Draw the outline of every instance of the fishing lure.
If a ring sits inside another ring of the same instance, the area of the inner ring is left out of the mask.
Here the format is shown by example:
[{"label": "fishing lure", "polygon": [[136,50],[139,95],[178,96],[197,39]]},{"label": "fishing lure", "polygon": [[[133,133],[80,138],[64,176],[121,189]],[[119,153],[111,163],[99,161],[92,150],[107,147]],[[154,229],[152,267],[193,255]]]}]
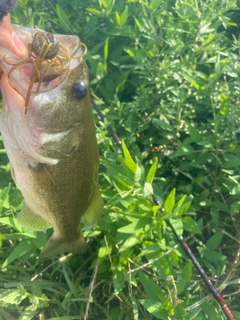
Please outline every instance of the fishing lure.
[{"label": "fishing lure", "polygon": [[[49,91],[61,85],[68,75],[70,68],[70,63],[78,50],[83,50],[82,57],[86,54],[87,50],[86,45],[79,41],[72,44],[67,48],[61,44],[55,35],[51,33],[37,30],[32,33],[32,42],[26,46],[29,54],[27,59],[14,63],[8,60],[8,58],[4,58],[5,62],[13,65],[8,74],[8,79],[10,84],[18,93],[22,95],[18,88],[16,83],[12,79],[11,74],[17,69],[22,70],[27,66],[26,70],[31,70],[31,74],[27,92],[25,99],[25,113],[26,115],[29,106],[30,98],[32,93],[36,94]],[[51,81],[52,86],[48,86]]]}]

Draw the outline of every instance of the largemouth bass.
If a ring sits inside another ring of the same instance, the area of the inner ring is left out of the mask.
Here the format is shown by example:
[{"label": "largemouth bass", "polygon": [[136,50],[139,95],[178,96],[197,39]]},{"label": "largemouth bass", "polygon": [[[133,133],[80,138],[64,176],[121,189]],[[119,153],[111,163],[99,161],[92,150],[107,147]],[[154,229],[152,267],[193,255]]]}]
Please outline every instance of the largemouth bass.
[{"label": "largemouth bass", "polygon": [[85,241],[79,226],[81,217],[87,227],[91,227],[101,215],[103,208],[103,203],[99,190],[98,181],[99,157],[89,93],[88,70],[83,58],[85,48],[77,36],[52,35],[41,30],[35,30],[19,26],[11,26],[9,14],[4,19],[0,29],[0,60],[1,88],[3,100],[3,108],[0,120],[0,129],[7,154],[10,161],[12,177],[25,198],[25,204],[18,217],[19,223],[24,227],[35,230],[45,230],[50,223],[55,231],[41,253],[41,257],[46,257],[64,252],[78,253],[84,251]]}]

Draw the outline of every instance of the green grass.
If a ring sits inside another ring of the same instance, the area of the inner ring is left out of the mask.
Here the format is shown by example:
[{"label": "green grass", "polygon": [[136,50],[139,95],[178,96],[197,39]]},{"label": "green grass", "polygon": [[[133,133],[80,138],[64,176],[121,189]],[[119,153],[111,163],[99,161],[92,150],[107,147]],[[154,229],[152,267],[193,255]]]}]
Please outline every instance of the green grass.
[{"label": "green grass", "polygon": [[[233,312],[236,319],[240,319],[239,304],[239,261],[240,255],[239,228],[240,182],[239,168],[240,162],[239,51],[240,47],[238,18],[239,1],[197,0],[121,0],[51,1],[54,11],[48,1],[19,0],[18,6],[12,14],[13,22],[54,32],[70,34],[69,27],[88,47],[87,62],[89,67],[91,92],[106,118],[105,124],[100,121],[95,113],[97,135],[101,156],[100,185],[105,204],[104,215],[91,231],[83,229],[88,242],[87,251],[81,255],[69,255],[43,260],[39,260],[39,252],[51,234],[51,228],[45,233],[21,229],[15,218],[23,202],[20,192],[16,190],[10,176],[10,168],[0,140],[0,238],[1,242],[0,305],[1,319],[57,319],[104,319],[113,320],[198,319],[226,319],[223,313],[178,242],[169,226],[170,221],[178,235],[183,235],[202,266]],[[124,158],[109,136],[107,130],[109,123],[125,143]],[[150,200],[153,191],[165,209],[164,213]]]}]

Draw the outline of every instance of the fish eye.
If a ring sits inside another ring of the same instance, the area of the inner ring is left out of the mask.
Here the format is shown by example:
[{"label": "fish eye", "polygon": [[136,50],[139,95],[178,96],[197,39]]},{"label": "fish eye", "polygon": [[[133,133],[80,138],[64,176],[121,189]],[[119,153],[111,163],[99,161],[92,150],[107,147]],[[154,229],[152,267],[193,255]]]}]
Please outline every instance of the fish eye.
[{"label": "fish eye", "polygon": [[73,85],[71,90],[73,97],[77,99],[77,100],[81,100],[86,97],[88,91],[86,82],[81,80],[77,82]]}]

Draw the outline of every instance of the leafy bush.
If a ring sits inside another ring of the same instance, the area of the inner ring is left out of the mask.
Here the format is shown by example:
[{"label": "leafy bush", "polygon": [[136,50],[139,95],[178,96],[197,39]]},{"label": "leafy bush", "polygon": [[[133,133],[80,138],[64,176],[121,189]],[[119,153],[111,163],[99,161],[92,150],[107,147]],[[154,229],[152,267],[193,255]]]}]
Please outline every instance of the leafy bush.
[{"label": "leafy bush", "polygon": [[[87,61],[90,74],[92,95],[106,117],[105,123],[100,122],[95,114],[101,158],[100,182],[105,203],[104,216],[91,231],[85,230],[84,235],[89,239],[87,251],[82,255],[71,255],[39,261],[39,251],[44,245],[51,232],[50,228],[46,234],[23,229],[18,224],[15,217],[23,202],[20,192],[10,185],[9,166],[1,148],[0,236],[2,243],[1,267],[0,313],[3,319],[50,319],[135,319],[225,319],[223,313],[215,300],[211,297],[169,226],[170,221],[178,235],[184,235],[201,264],[220,291],[224,290],[225,297],[236,317],[240,317],[238,291],[239,279],[238,262],[239,244],[239,164],[239,131],[240,123],[239,92],[239,59],[238,2],[231,0],[197,0],[117,0],[61,1],[19,0],[18,6],[12,14],[13,20],[18,23],[60,33],[70,33],[69,27],[88,47]],[[106,128],[109,123],[123,140],[124,158],[109,136]],[[151,195],[154,191],[164,210],[152,203]]]}]

